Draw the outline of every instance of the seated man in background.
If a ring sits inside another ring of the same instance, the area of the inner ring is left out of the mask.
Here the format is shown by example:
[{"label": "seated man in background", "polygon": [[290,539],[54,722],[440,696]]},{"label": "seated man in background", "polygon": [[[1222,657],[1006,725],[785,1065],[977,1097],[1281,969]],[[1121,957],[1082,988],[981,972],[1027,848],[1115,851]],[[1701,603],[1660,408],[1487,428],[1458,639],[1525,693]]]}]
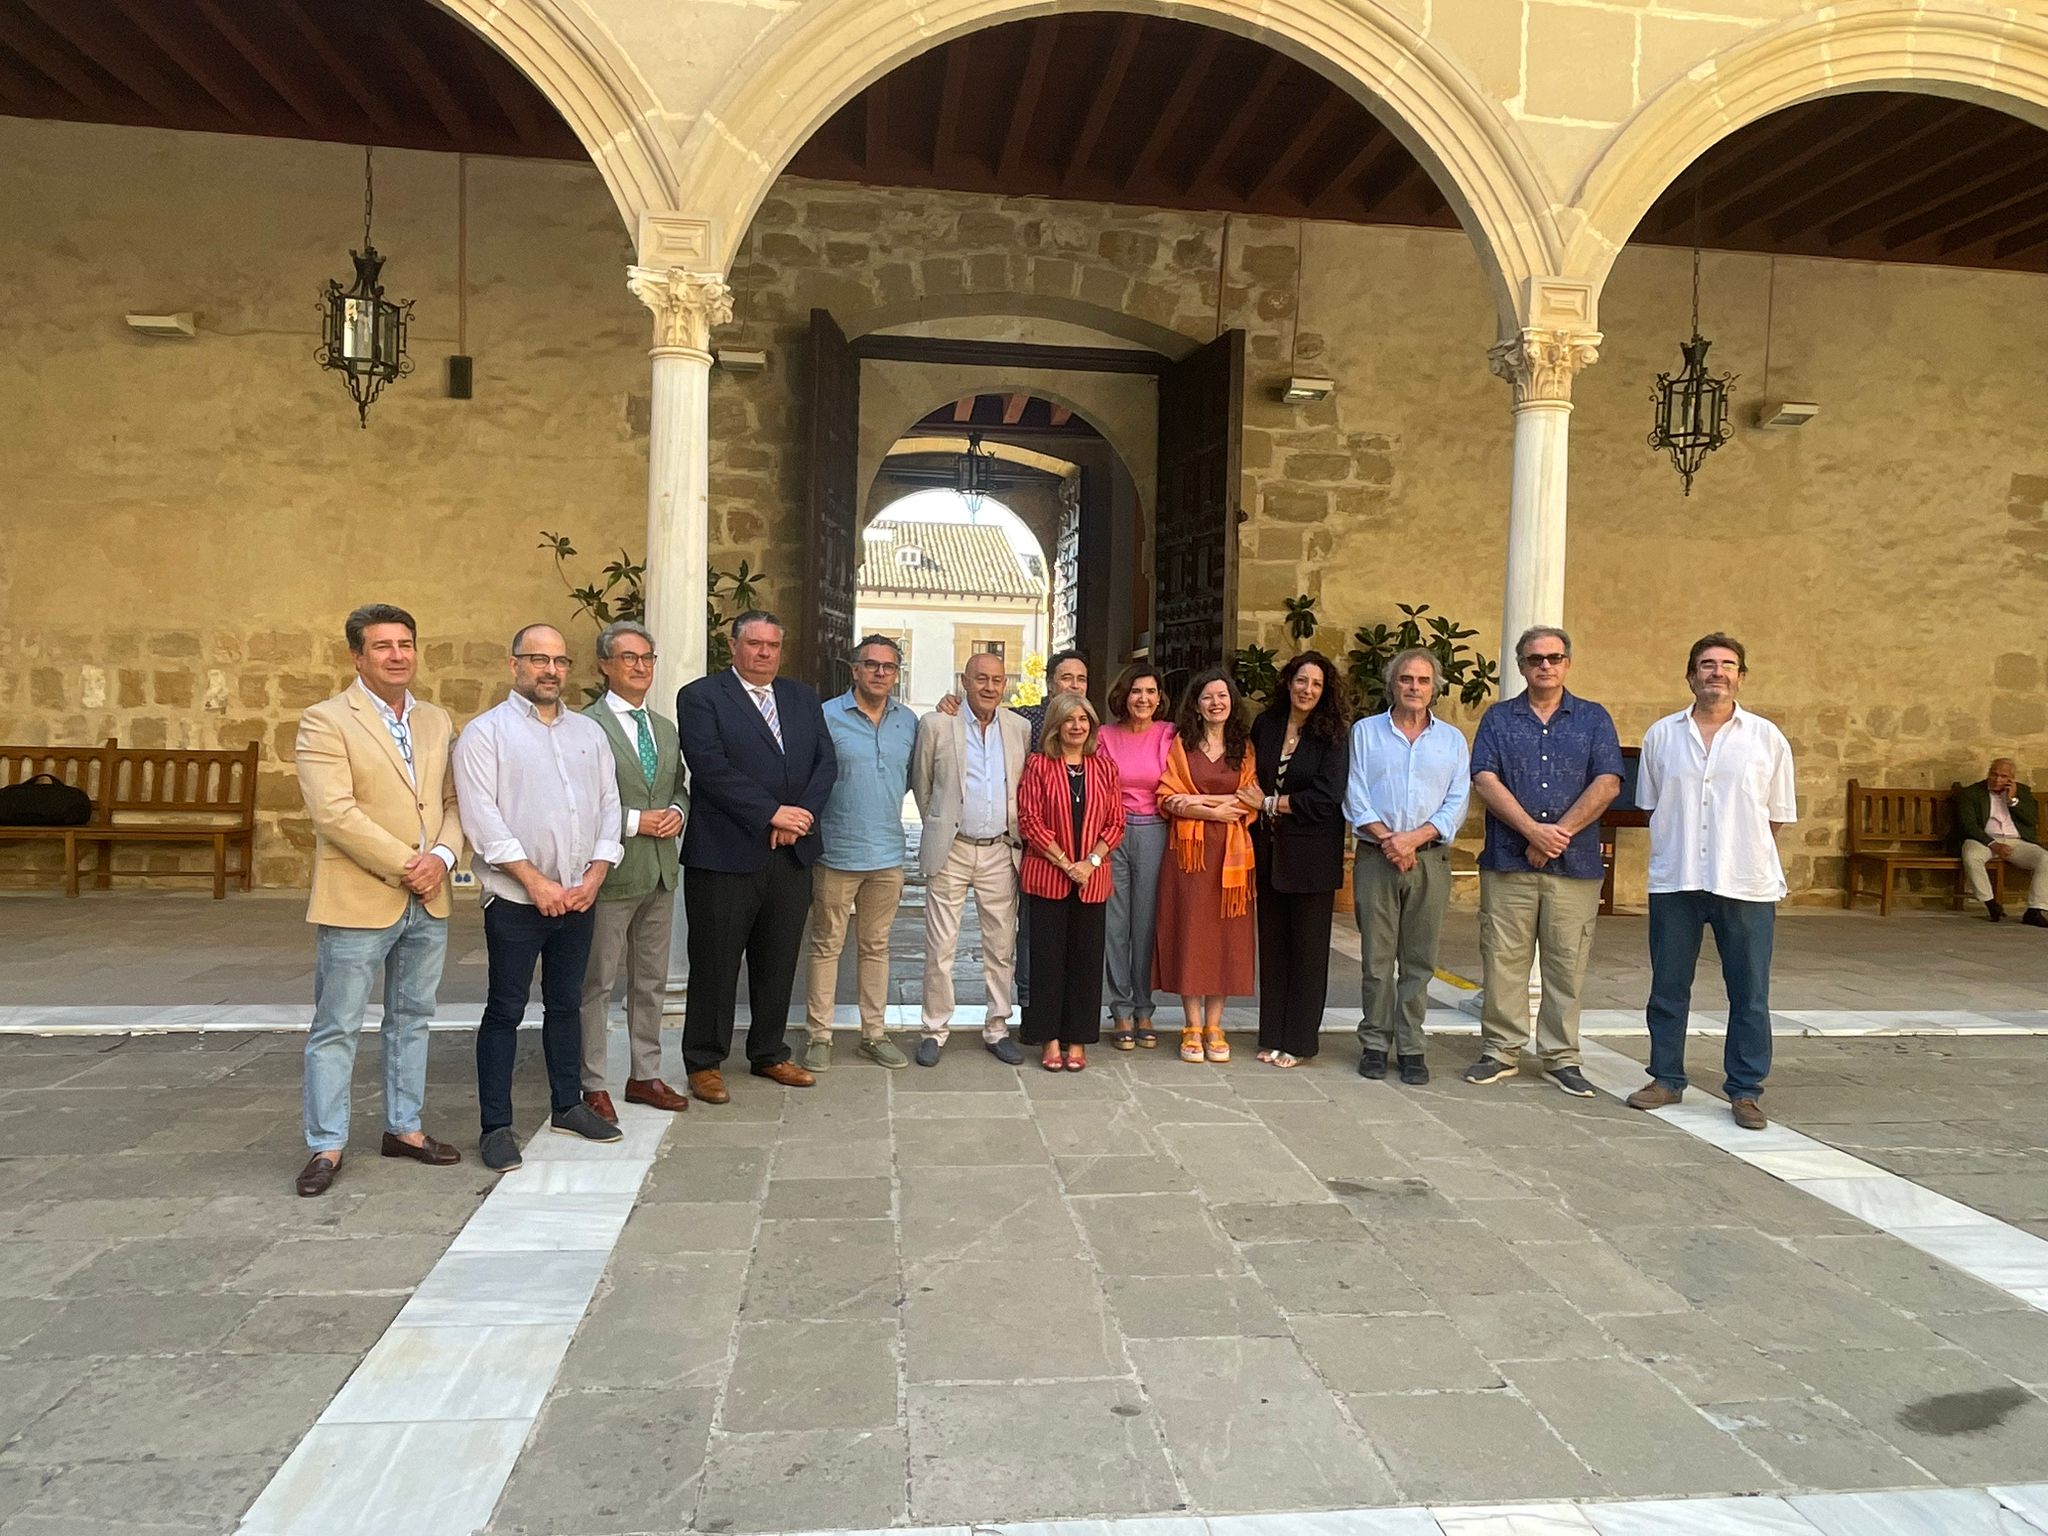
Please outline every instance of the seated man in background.
[{"label": "seated man in background", "polygon": [[1956,823],[1960,856],[1971,895],[1985,905],[1990,922],[2000,922],[2006,914],[1988,873],[1988,862],[1994,855],[2031,874],[2027,907],[2020,921],[2031,926],[2048,927],[2048,851],[2037,844],[2038,807],[2029,787],[2017,782],[2014,761],[2001,757],[1990,764],[1986,778],[1957,792]]}]

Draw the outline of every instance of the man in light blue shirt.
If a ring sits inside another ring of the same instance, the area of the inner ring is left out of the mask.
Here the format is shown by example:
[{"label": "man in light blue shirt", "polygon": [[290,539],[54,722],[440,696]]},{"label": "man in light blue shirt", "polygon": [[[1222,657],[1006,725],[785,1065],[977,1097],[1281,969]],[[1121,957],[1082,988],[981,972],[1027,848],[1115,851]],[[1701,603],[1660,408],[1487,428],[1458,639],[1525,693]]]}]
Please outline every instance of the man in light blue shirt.
[{"label": "man in light blue shirt", "polygon": [[1430,650],[1416,647],[1397,654],[1386,670],[1390,710],[1358,721],[1353,728],[1345,816],[1360,840],[1354,864],[1355,913],[1362,944],[1361,1076],[1384,1079],[1391,1048],[1397,1052],[1400,1081],[1412,1085],[1428,1083],[1423,1021],[1451,884],[1448,850],[1465,817],[1470,793],[1470,751],[1460,731],[1430,713],[1443,684],[1440,661]]},{"label": "man in light blue shirt", "polygon": [[905,848],[902,818],[917,730],[917,715],[892,696],[901,673],[901,646],[883,635],[868,635],[857,646],[852,659],[853,688],[823,704],[823,712],[840,768],[820,821],[822,848],[813,890],[807,1007],[807,1043],[802,1065],[814,1074],[830,1067],[830,1034],[835,1005],[838,965],[850,917],[856,930],[861,1054],[889,1069],[906,1068],[909,1059],[885,1037],[890,928],[901,902]]}]

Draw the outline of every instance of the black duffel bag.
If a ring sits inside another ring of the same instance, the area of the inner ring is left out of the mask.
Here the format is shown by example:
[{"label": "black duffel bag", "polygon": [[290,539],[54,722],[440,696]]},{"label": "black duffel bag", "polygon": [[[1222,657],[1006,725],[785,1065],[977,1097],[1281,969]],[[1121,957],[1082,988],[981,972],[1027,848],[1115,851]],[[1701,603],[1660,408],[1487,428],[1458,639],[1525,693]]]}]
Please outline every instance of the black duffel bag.
[{"label": "black duffel bag", "polygon": [[91,819],[92,804],[85,791],[65,784],[52,774],[38,774],[18,784],[0,787],[0,826],[31,827],[58,827],[83,825]]}]

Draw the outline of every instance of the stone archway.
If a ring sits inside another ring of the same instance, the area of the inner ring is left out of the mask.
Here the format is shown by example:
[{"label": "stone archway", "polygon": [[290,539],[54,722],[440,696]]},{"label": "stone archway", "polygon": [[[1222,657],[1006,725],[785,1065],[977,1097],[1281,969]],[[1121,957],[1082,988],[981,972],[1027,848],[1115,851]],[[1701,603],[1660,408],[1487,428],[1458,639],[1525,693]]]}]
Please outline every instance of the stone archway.
[{"label": "stone archway", "polygon": [[1862,91],[1900,90],[1970,99],[2048,128],[2048,20],[2016,10],[1945,1],[1906,7],[1889,0],[1854,1],[1787,23],[1734,47],[1673,84],[1647,104],[1589,171],[1575,197],[1580,221],[1569,242],[1561,272],[1599,289],[1621,250],[1655,199],[1707,149],[1737,129],[1781,109],[1823,96]]},{"label": "stone archway", "polygon": [[679,178],[669,139],[659,131],[660,111],[650,87],[627,56],[579,0],[429,0],[468,26],[521,70],[547,98],[574,131],[606,183],[629,234],[637,233],[643,213],[675,208]]},{"label": "stone archway", "polygon": [[[1557,200],[1511,122],[1458,64],[1379,0],[1183,0],[1126,0],[1113,9],[1178,16],[1265,43],[1339,83],[1382,114],[1388,129],[1430,170],[1473,242],[1496,299],[1503,335],[1528,325],[1529,281],[1556,271],[1562,242],[1553,211]],[[858,91],[905,60],[959,35],[1052,9],[1042,0],[939,0],[934,5],[877,4],[875,0],[822,0],[785,19],[755,44],[746,63],[692,125],[677,162],[690,168],[677,205],[710,217],[712,267],[728,264],[780,171],[810,135]]]}]

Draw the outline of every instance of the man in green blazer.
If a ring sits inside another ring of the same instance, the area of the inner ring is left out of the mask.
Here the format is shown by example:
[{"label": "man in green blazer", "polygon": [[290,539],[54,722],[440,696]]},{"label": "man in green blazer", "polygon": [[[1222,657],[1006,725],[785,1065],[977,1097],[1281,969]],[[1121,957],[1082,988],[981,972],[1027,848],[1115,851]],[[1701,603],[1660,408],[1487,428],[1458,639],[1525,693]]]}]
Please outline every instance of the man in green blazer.
[{"label": "man in green blazer", "polygon": [[2021,921],[2031,926],[2048,927],[2048,851],[2037,844],[2038,814],[2036,799],[2026,785],[2017,783],[2014,762],[2003,757],[1991,762],[1986,778],[1956,792],[1956,826],[1960,856],[1972,896],[1985,904],[1990,921],[2001,921],[2005,912],[1989,877],[1987,864],[1994,855],[2031,874],[2028,904]]},{"label": "man in green blazer", "polygon": [[598,666],[608,691],[583,711],[602,727],[612,746],[622,813],[624,856],[606,880],[594,907],[595,927],[581,1006],[583,1099],[597,1114],[616,1123],[617,1114],[606,1087],[610,1000],[624,963],[631,1067],[623,1089],[625,1100],[672,1112],[686,1111],[687,1099],[662,1081],[660,1034],[679,866],[678,847],[688,807],[676,725],[645,705],[654,677],[655,653],[652,634],[637,622],[621,621],[608,625],[597,637]]}]

